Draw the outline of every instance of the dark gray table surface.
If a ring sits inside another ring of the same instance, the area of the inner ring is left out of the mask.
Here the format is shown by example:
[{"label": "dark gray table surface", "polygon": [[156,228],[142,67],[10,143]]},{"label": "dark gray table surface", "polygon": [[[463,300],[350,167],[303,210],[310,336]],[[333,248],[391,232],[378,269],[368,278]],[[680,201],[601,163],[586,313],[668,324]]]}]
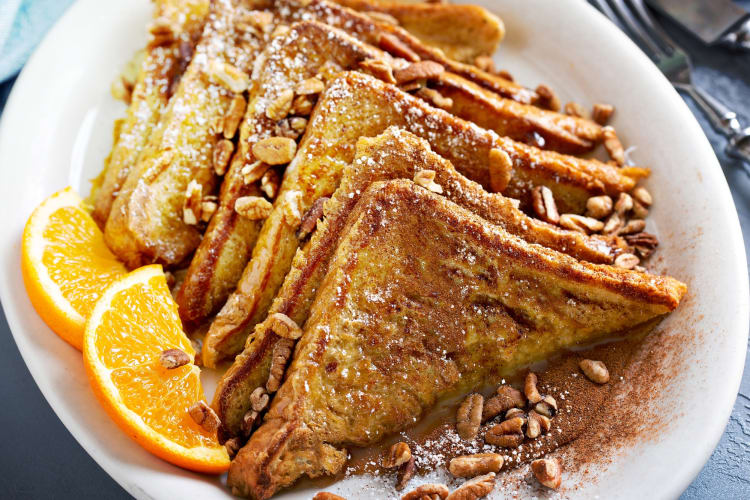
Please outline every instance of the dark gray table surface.
[{"label": "dark gray table surface", "polygon": [[[3,451],[0,455],[0,498],[128,498],[128,494],[107,475],[78,444],[58,419],[41,394],[24,363],[10,333],[4,314],[0,312],[0,399],[5,404],[0,414],[0,439]],[[709,498],[750,499],[750,373],[748,357],[740,391],[726,431],[708,463],[681,497],[686,500]],[[746,125],[750,125],[750,54],[738,55],[721,50],[702,47],[691,38],[667,25],[675,39],[690,50],[696,65],[695,80],[738,112]],[[738,163],[724,154],[724,139],[713,131],[708,123],[688,100],[713,146],[729,183],[742,225],[746,248],[750,248],[750,179]],[[10,81],[0,85],[0,113],[14,82]]]}]

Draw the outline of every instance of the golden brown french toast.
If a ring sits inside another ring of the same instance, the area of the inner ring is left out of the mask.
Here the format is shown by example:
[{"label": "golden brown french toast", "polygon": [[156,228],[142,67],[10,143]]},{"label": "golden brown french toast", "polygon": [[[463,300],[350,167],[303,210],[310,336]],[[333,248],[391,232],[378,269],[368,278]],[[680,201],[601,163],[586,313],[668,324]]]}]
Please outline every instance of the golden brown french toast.
[{"label": "golden brown french toast", "polygon": [[336,0],[336,2],[361,12],[370,13],[374,12],[385,14],[397,21],[400,26],[424,43],[442,50],[449,58],[466,63],[473,63],[478,56],[492,56],[506,32],[502,20],[485,9],[476,5],[437,3],[405,4],[398,2],[387,2],[367,0]]},{"label": "golden brown french toast", "polygon": [[[293,116],[268,118],[268,109],[307,79],[319,77],[323,80],[329,77],[320,73],[362,69],[362,63],[377,61],[388,67],[397,64],[387,53],[356,40],[340,30],[313,20],[296,24],[268,44],[260,58],[264,63],[254,78],[257,83],[250,91],[248,111],[243,120],[236,153],[224,179],[220,196],[220,204],[190,264],[186,278],[177,295],[177,300],[183,322],[198,323],[217,311],[234,289],[249,257],[262,222],[241,217],[233,208],[239,197],[259,195],[258,183],[267,165],[251,167],[257,160],[252,151],[257,142],[276,133],[282,123],[307,118]],[[548,139],[549,145],[571,150],[580,150],[582,145],[592,146],[584,120],[544,110],[500,97],[458,76],[445,72],[438,78],[452,87],[456,102],[471,101],[472,105],[457,108],[459,117],[474,118],[482,114],[481,107],[496,120],[496,130],[518,140],[533,139],[533,133]],[[258,174],[248,177],[241,172],[254,167]],[[572,129],[584,130],[579,137],[571,133]],[[206,356],[205,361],[212,364],[213,356]]]},{"label": "golden brown french toast", "polygon": [[105,227],[105,239],[111,250],[131,268],[154,262],[173,267],[185,261],[200,243],[201,233],[194,221],[186,220],[183,210],[188,185],[192,182],[198,185],[202,196],[213,194],[217,181],[212,162],[214,148],[219,139],[220,123],[236,94],[241,94],[247,87],[252,63],[263,42],[263,35],[256,30],[247,28],[247,21],[255,7],[264,5],[261,1],[243,0],[215,0],[211,4],[208,20],[193,57],[176,91],[136,166],[132,168],[114,203]]},{"label": "golden brown french toast", "polygon": [[[355,159],[344,171],[340,185],[325,206],[325,224],[314,232],[310,242],[298,251],[281,287],[270,308],[269,315],[276,313],[284,314],[300,325],[305,324],[309,308],[324,277],[332,254],[338,245],[347,217],[369,185],[375,182],[396,179],[413,179],[418,172],[431,170],[435,172],[434,182],[440,186],[446,198],[527,241],[566,253],[578,259],[598,263],[611,263],[615,255],[627,246],[620,237],[588,236],[578,232],[568,231],[527,216],[515,207],[512,201],[499,194],[488,193],[482,187],[459,174],[449,162],[431,151],[428,142],[408,132],[392,127],[376,138],[360,138]],[[224,435],[234,435],[240,432],[243,417],[250,408],[249,394],[268,380],[272,354],[279,339],[273,332],[268,332],[262,322],[256,328],[245,348],[219,382],[214,398],[213,405],[222,421]]]},{"label": "golden brown french toast", "polygon": [[[606,191],[601,178],[619,180],[619,191],[631,191],[637,180],[621,174],[617,168],[600,162],[575,158],[521,144],[459,119],[389,85],[361,73],[350,72],[333,81],[316,106],[295,158],[288,167],[272,212],[264,224],[248,264],[234,291],[212,323],[203,346],[203,361],[209,366],[237,354],[255,325],[264,319],[273,298],[281,285],[299,244],[296,233],[298,223],[286,216],[290,208],[304,214],[318,198],[331,195],[336,189],[344,167],[352,161],[357,140],[361,137],[378,135],[391,125],[402,127],[427,140],[435,152],[452,162],[459,172],[489,189],[490,150],[497,148],[504,150],[512,161],[514,172],[510,179],[514,189],[526,199],[534,185],[548,185],[560,202],[561,210],[567,211],[573,202],[580,213],[589,197]],[[535,182],[523,184],[514,178],[531,179]]]},{"label": "golden brown french toast", "polygon": [[620,334],[674,310],[687,289],[676,279],[581,262],[569,256],[527,242],[438,195],[404,179],[372,184],[353,210],[314,303],[284,380],[263,422],[231,464],[227,482],[236,494],[264,500],[304,475],[312,477],[340,472],[347,460],[346,447],[370,445],[415,423],[439,398],[471,391],[563,349],[584,345],[611,335]]},{"label": "golden brown french toast", "polygon": [[190,59],[204,24],[210,0],[161,0],[156,3],[154,23],[151,28],[151,36],[132,93],[126,116],[122,123],[118,137],[108,158],[99,182],[92,187],[91,199],[93,206],[92,216],[99,226],[103,228],[109,215],[113,203],[129,172],[138,159],[149,138]]}]

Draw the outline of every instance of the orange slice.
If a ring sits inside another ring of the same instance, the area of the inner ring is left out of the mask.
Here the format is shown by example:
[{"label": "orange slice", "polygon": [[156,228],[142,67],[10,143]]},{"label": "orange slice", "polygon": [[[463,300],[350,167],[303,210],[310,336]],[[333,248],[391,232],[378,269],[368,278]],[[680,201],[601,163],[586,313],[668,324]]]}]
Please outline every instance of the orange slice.
[{"label": "orange slice", "polygon": [[69,187],[49,197],[34,210],[25,227],[22,240],[22,273],[27,292],[35,309],[49,327],[70,344],[80,350],[86,320],[103,290],[116,279],[126,274],[127,270],[105,245],[102,233],[85,208],[82,198]]},{"label": "orange slice", "polygon": [[161,353],[169,349],[180,349],[194,359],[195,353],[189,340],[183,332],[176,305],[170,293],[161,265],[150,265],[138,269],[116,281],[106,290],[94,309],[86,325],[83,348],[84,363],[94,391],[107,412],[124,431],[147,450],[161,458],[181,467],[207,473],[222,473],[229,467],[229,458],[225,448],[217,442],[216,431],[208,432],[194,422],[188,412],[193,403],[204,400],[199,368],[191,362],[177,368],[165,369],[159,361]]}]

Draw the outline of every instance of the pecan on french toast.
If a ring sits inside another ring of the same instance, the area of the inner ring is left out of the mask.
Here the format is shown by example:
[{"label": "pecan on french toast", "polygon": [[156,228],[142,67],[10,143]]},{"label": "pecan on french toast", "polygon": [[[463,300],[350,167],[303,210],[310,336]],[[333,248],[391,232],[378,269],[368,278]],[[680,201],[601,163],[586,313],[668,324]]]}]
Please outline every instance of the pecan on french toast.
[{"label": "pecan on french toast", "polygon": [[[269,316],[278,313],[284,314],[299,325],[305,325],[310,306],[327,270],[330,259],[344,233],[343,228],[349,214],[369,185],[375,182],[396,179],[412,179],[420,172],[431,171],[435,173],[434,180],[446,198],[530,243],[535,243],[570,255],[578,259],[599,263],[611,263],[618,251],[624,251],[626,245],[621,238],[610,236],[588,236],[578,232],[568,231],[527,216],[515,207],[512,201],[499,194],[488,193],[482,187],[460,175],[449,162],[431,151],[427,142],[406,131],[391,127],[377,138],[362,138],[358,141],[356,157],[350,166],[345,169],[340,185],[325,206],[324,222],[312,235],[310,242],[299,250],[269,311]],[[250,408],[249,394],[268,380],[272,354],[279,339],[264,323],[258,325],[246,347],[220,381],[215,392],[213,406],[222,421],[224,435],[234,435],[240,433],[243,417]]]},{"label": "pecan on french toast", "polygon": [[150,29],[151,33],[131,96],[126,116],[122,122],[111,152],[105,162],[104,170],[93,186],[90,198],[93,205],[92,216],[99,226],[103,228],[109,215],[113,203],[129,172],[138,159],[149,138],[190,59],[204,24],[210,0],[161,0],[156,3],[153,23]]},{"label": "pecan on french toast", "polygon": [[191,183],[198,186],[201,195],[212,194],[218,181],[212,163],[214,148],[219,141],[220,123],[230,106],[234,96],[245,91],[249,83],[248,73],[265,37],[257,29],[249,29],[247,21],[253,18],[253,9],[264,5],[263,0],[214,0],[211,5],[208,19],[195,53],[148,144],[128,176],[114,203],[105,227],[105,239],[111,250],[131,268],[154,262],[173,267],[185,261],[200,243],[201,233],[195,221],[184,215],[187,188]]},{"label": "pecan on french toast", "polygon": [[388,2],[368,0],[336,0],[336,2],[361,12],[370,13],[381,13],[391,17],[403,28],[426,44],[441,49],[449,58],[466,63],[473,63],[479,56],[492,56],[504,35],[505,29],[501,19],[481,7],[476,5],[437,3],[405,4],[400,2]]},{"label": "pecan on french toast", "polygon": [[230,465],[228,484],[236,494],[264,500],[304,475],[312,477],[340,472],[347,460],[346,446],[367,446],[414,424],[438,399],[474,390],[561,350],[622,333],[674,311],[686,291],[685,285],[672,278],[587,263],[522,239],[410,181],[396,180],[371,185],[353,210],[314,303],[284,380],[263,422]]},{"label": "pecan on french toast", "polygon": [[527,199],[526,191],[537,185],[549,185],[565,211],[575,201],[581,212],[589,196],[605,193],[605,185],[598,177],[618,181],[609,185],[620,192],[629,191],[635,186],[636,179],[621,174],[617,168],[599,162],[571,157],[521,144],[466,122],[390,85],[361,73],[349,72],[334,80],[320,98],[294,159],[287,170],[272,212],[264,224],[248,264],[234,291],[212,323],[203,345],[203,361],[209,366],[237,354],[255,325],[264,319],[267,311],[289,268],[298,245],[296,233],[299,221],[288,215],[291,210],[303,215],[318,198],[331,195],[336,189],[344,167],[352,161],[357,140],[361,137],[381,134],[388,126],[397,125],[426,139],[437,153],[451,161],[459,172],[487,188],[490,184],[490,150],[498,148],[506,152],[513,164],[512,184],[517,176],[535,183],[518,184],[516,190]]},{"label": "pecan on french toast", "polygon": [[[290,104],[288,117],[275,110],[282,99],[293,99],[291,92],[307,80],[320,84],[338,70],[360,70],[365,62],[389,70],[396,62],[385,52],[359,41],[340,30],[314,21],[295,23],[287,32],[274,38],[259,57],[263,63],[253,79],[258,83],[250,90],[249,105],[241,127],[237,150],[222,186],[219,206],[192,260],[185,280],[177,296],[181,317],[186,323],[199,323],[220,308],[234,288],[248,260],[262,222],[241,217],[234,209],[236,200],[242,197],[259,195],[258,183],[262,175],[272,166],[258,163],[252,149],[256,143],[273,135],[292,120],[306,122],[306,117],[296,115]],[[498,132],[522,140],[537,134],[548,139],[548,144],[569,150],[580,149],[581,145],[592,145],[588,135],[577,136],[568,130],[587,130],[583,120],[555,113],[499,97],[456,75],[444,73],[438,78],[452,86],[456,102],[471,101],[474,105],[457,108],[459,118],[465,111],[468,118],[474,118],[482,108],[495,119]],[[214,358],[208,353],[204,359],[210,366]]]}]

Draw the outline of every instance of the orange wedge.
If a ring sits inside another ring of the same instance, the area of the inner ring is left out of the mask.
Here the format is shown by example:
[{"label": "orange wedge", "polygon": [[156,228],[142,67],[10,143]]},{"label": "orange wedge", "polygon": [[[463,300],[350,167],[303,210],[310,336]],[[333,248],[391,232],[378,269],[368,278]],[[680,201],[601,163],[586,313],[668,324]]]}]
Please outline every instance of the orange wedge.
[{"label": "orange wedge", "polygon": [[102,233],[85,208],[82,198],[69,187],[49,197],[34,210],[25,227],[22,240],[22,273],[27,292],[35,309],[49,327],[70,344],[80,350],[86,320],[103,290],[116,279],[126,274],[127,270],[105,245]]},{"label": "orange wedge", "polygon": [[164,368],[159,361],[161,353],[169,349],[180,349],[194,359],[195,353],[188,338],[183,332],[176,305],[169,291],[161,265],[150,265],[138,269],[114,282],[97,303],[86,325],[83,347],[84,363],[94,391],[107,412],[124,431],[143,447],[155,455],[178,466],[205,473],[222,473],[229,467],[229,458],[225,448],[217,442],[216,431],[208,432],[194,422],[187,411],[192,405],[205,399],[201,385],[199,368],[191,362],[173,369]]}]

